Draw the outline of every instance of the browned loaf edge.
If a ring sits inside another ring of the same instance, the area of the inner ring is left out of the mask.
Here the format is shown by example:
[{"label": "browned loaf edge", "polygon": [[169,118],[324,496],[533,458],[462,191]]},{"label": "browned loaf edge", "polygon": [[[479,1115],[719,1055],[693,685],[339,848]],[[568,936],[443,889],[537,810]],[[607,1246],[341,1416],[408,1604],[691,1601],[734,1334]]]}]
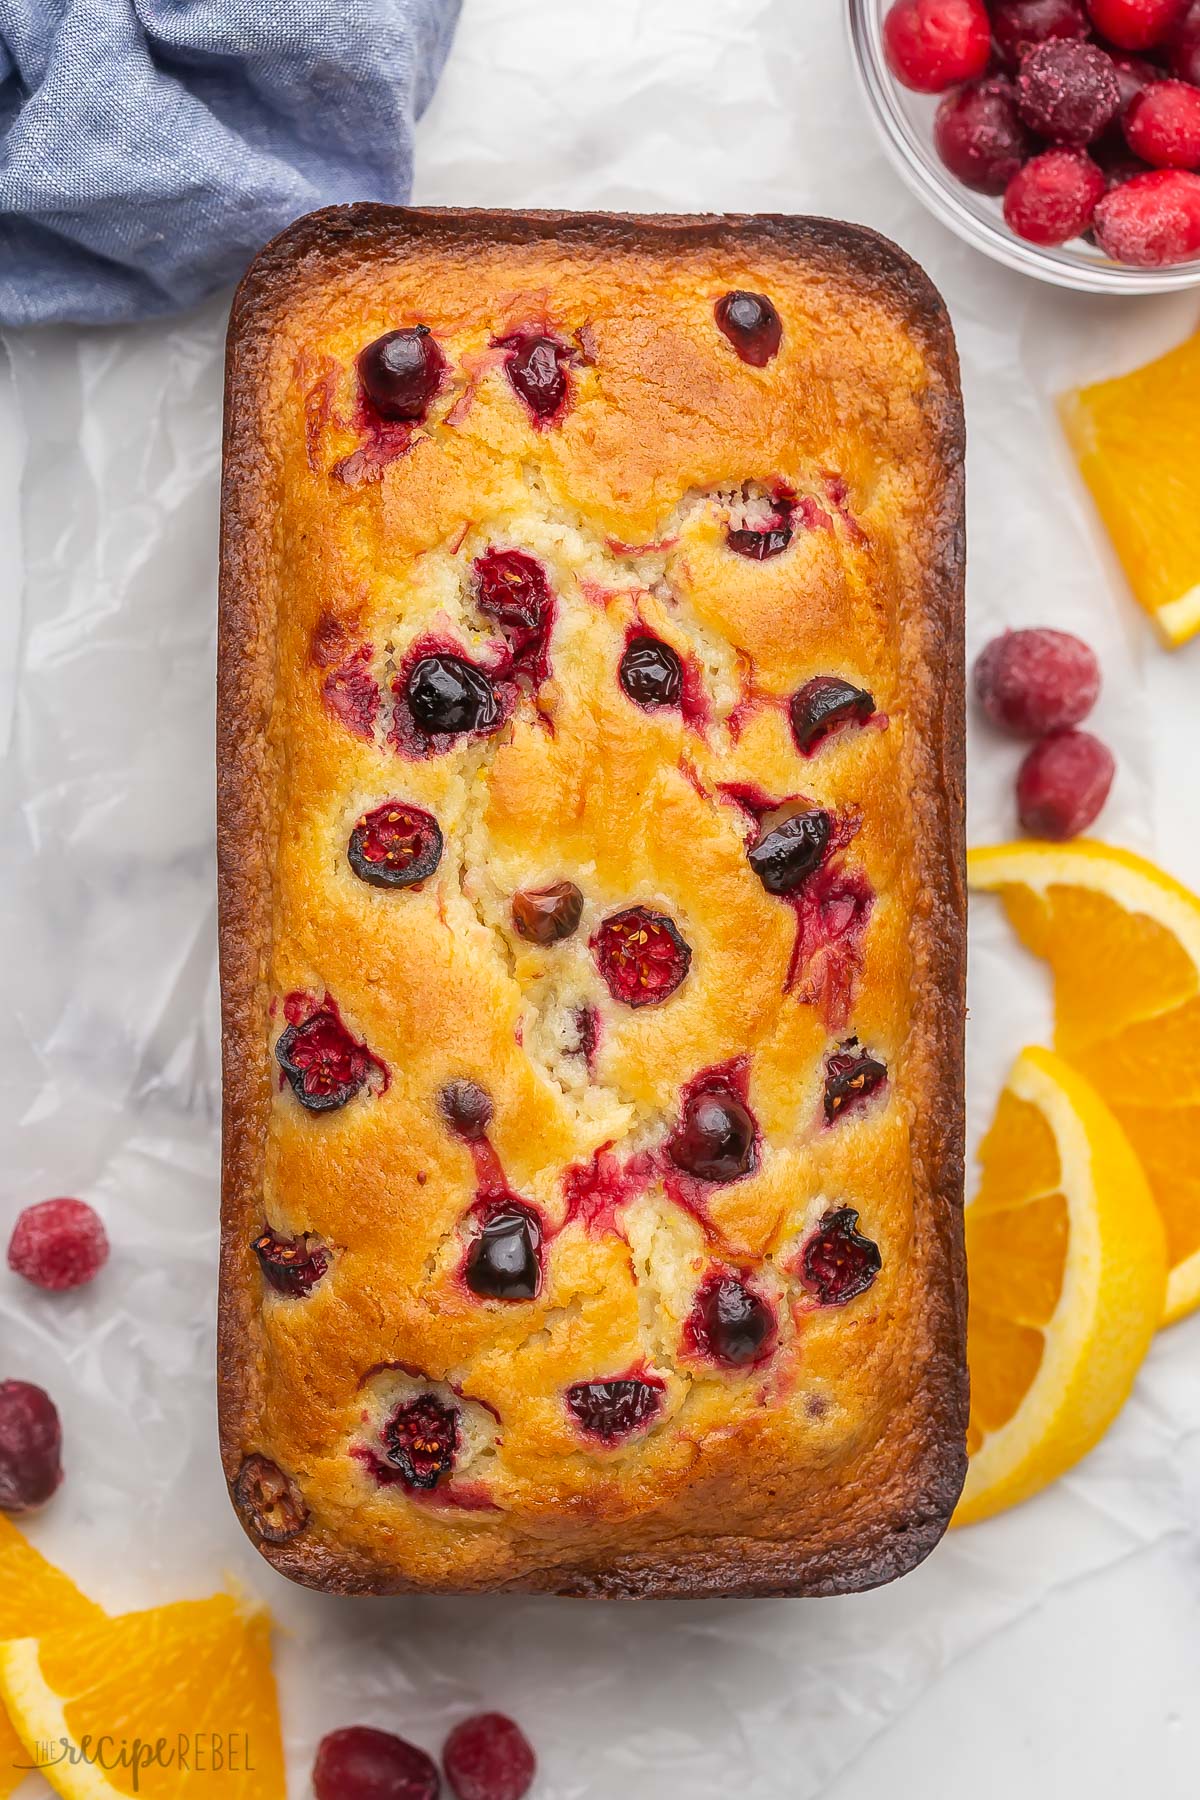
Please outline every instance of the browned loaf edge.
[{"label": "browned loaf edge", "polygon": [[[218,700],[218,867],[224,1075],[222,1248],[218,1340],[221,1448],[230,1483],[257,1440],[259,1389],[253,1353],[258,1296],[244,1247],[260,1225],[264,1130],[272,1074],[262,1026],[272,902],[272,749],[268,738],[275,672],[271,521],[266,508],[270,451],[257,436],[254,393],[274,325],[295,292],[326,272],[402,252],[405,245],[522,244],[543,240],[586,246],[594,256],[631,247],[669,257],[674,248],[761,246],[831,271],[863,297],[882,297],[902,313],[929,366],[929,422],[940,460],[940,505],[925,522],[925,604],[919,627],[922,661],[935,676],[915,692],[909,718],[926,754],[921,861],[923,984],[912,1029],[940,1077],[940,1106],[920,1109],[913,1136],[929,1177],[931,1202],[917,1226],[928,1231],[930,1357],[925,1368],[921,1450],[903,1504],[882,1515],[865,1495],[853,1531],[799,1544],[736,1536],[638,1544],[635,1528],[622,1554],[528,1571],[514,1587],[587,1596],[750,1596],[835,1594],[870,1588],[909,1571],[930,1552],[945,1529],[966,1472],[965,1274],[962,1237],[965,973],[963,585],[964,581],[963,422],[956,350],[944,303],[923,272],[892,243],[865,228],[821,219],[780,216],[655,217],[360,206],[326,209],[298,221],[261,252],[237,291],[228,334],[222,499]],[[383,1594],[430,1587],[307,1528],[286,1543],[257,1545],[278,1571],[303,1584],[337,1593]]]}]

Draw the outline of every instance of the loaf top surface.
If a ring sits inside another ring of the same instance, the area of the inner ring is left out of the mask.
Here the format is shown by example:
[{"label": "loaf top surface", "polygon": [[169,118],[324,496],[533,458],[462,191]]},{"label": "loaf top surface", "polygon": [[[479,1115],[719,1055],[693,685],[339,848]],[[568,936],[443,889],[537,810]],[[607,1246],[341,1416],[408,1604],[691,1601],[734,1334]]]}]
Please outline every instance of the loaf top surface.
[{"label": "loaf top surface", "polygon": [[952,343],[939,302],[910,263],[872,234],[815,222],[595,220],[356,209],[313,215],[264,253],[242,289],[231,328],[223,539],[220,828],[226,1103],[221,1353],[223,1453],[241,1515],[272,1561],[304,1581],[347,1590],[528,1586],[590,1593],[821,1591],[866,1585],[912,1564],[940,1535],[962,1476],[961,423]]}]

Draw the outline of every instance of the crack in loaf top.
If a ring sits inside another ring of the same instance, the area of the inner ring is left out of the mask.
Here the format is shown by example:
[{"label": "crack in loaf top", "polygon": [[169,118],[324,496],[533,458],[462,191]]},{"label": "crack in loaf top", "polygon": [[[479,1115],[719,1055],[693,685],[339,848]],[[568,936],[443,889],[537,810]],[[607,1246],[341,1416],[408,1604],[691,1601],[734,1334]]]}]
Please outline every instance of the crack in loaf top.
[{"label": "crack in loaf top", "polygon": [[[961,1463],[961,1322],[952,1221],[961,1097],[961,896],[957,873],[957,415],[952,350],[919,276],[877,240],[820,227],[524,222],[487,229],[367,210],[318,217],[265,257],[234,319],[226,490],[222,854],[228,1093],[224,1353],[236,1363],[223,1413],[227,1463],[265,1458],[289,1493],[287,1534],[241,1509],[282,1567],[330,1586],[545,1586],[652,1591],[855,1586],[916,1560],[944,1524]],[[246,980],[247,940],[261,945],[263,980]]]}]

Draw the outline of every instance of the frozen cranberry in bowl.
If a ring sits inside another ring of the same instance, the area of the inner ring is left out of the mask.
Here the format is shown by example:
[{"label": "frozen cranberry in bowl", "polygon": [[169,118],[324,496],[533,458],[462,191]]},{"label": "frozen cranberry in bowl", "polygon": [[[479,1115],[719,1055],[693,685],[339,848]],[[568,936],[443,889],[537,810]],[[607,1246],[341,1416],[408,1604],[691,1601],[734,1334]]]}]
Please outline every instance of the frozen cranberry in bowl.
[{"label": "frozen cranberry in bowl", "polygon": [[1100,666],[1092,650],[1075,635],[1051,629],[1037,628],[1007,631],[989,642],[979,656],[974,667],[974,689],[982,707],[992,724],[1016,736],[1034,738],[1079,724],[1091,711],[1101,690]]},{"label": "frozen cranberry in bowl", "polygon": [[56,1198],[37,1203],[23,1210],[17,1219],[8,1248],[8,1267],[36,1287],[51,1292],[64,1292],[84,1286],[94,1280],[109,1258],[109,1245],[104,1226],[96,1211],[85,1202],[72,1198]]},{"label": "frozen cranberry in bowl", "polygon": [[896,78],[908,87],[923,93],[941,93],[956,83],[977,78],[985,72],[991,55],[991,29],[982,0],[895,0],[884,19],[883,34],[888,64]]},{"label": "frozen cranberry in bowl", "polygon": [[39,1508],[49,1501],[61,1483],[63,1475],[61,1460],[62,1433],[58,1412],[49,1396],[38,1386],[19,1380],[0,1381],[0,1512],[20,1514]]},{"label": "frozen cranberry in bowl", "polygon": [[1047,247],[1063,244],[1085,232],[1098,206],[1108,187],[1102,171],[1083,151],[1060,148],[1048,151],[1028,161],[1007,188],[1004,200],[1004,218],[1015,233],[1028,242]]},{"label": "frozen cranberry in bowl", "polygon": [[995,196],[1001,196],[1032,151],[1033,140],[1018,115],[1015,90],[1009,81],[995,77],[966,85],[946,95],[940,103],[934,122],[934,142],[941,160],[958,180],[975,191]]},{"label": "frozen cranberry in bowl", "polygon": [[1167,62],[1172,74],[1194,85],[1200,85],[1200,0],[1192,0],[1173,32],[1167,51]]},{"label": "frozen cranberry in bowl", "polygon": [[1164,45],[1181,19],[1187,0],[1085,0],[1096,33],[1121,49],[1142,51]]},{"label": "frozen cranberry in bowl", "polygon": [[1120,86],[1111,59],[1097,45],[1070,40],[1052,40],[1029,51],[1022,60],[1015,84],[1019,115],[1029,130],[1052,144],[1081,147],[1095,140],[1114,119],[1120,106]]},{"label": "frozen cranberry in bowl", "polygon": [[1169,79],[1157,82],[1134,97],[1123,117],[1124,136],[1134,154],[1153,167],[1194,170],[1200,167],[1200,89],[1182,80]]},{"label": "frozen cranberry in bowl", "polygon": [[1146,269],[1163,269],[1200,259],[1200,174],[1181,170],[1153,170],[1133,177],[1108,193],[1095,208],[1094,228],[1100,247],[1117,261]]},{"label": "frozen cranberry in bowl", "polygon": [[436,1765],[426,1752],[393,1734],[365,1726],[353,1726],[329,1733],[320,1743],[314,1765],[312,1781],[315,1800],[437,1800],[442,1785]]},{"label": "frozen cranberry in bowl", "polygon": [[1055,39],[1084,39],[1090,34],[1091,25],[1082,0],[993,0],[990,10],[993,38],[996,50],[1008,68],[1015,71],[1026,52],[1037,45]]},{"label": "frozen cranberry in bowl", "polygon": [[493,1712],[476,1715],[461,1722],[449,1735],[442,1753],[443,1768],[456,1800],[522,1800],[532,1784],[537,1767],[535,1753],[519,1726],[505,1715]]}]

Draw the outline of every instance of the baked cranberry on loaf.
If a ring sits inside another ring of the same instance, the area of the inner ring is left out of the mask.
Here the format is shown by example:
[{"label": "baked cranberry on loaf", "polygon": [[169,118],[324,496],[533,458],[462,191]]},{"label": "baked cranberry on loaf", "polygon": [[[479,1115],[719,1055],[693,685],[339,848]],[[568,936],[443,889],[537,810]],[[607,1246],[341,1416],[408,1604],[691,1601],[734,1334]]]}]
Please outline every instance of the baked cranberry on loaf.
[{"label": "baked cranberry on loaf", "polygon": [[598,1595],[829,1593],[880,1583],[917,1563],[943,1532],[964,1475],[965,1388],[961,1199],[963,974],[961,410],[952,337],[941,302],[914,265],[870,231],[820,221],[407,211],[365,206],[314,214],[263,251],[239,292],[230,332],[223,518],[219,762],[225,1141],[220,1368],[223,1454],[236,1508],[264,1555],[296,1580],[344,1592],[518,1588]]}]

